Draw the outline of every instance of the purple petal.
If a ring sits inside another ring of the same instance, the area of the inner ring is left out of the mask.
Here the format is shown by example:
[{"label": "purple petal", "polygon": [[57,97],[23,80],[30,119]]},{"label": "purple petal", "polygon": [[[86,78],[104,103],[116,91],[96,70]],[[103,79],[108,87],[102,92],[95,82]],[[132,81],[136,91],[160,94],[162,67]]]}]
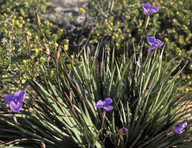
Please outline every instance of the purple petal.
[{"label": "purple petal", "polygon": [[58,52],[60,50],[60,46],[58,44],[57,49]]},{"label": "purple petal", "polygon": [[112,99],[110,98],[106,98],[103,102],[104,105],[107,106],[112,103]]},{"label": "purple petal", "polygon": [[41,140],[40,145],[43,145],[44,141]]},{"label": "purple petal", "polygon": [[150,4],[142,4],[142,6],[144,10],[144,11],[146,14],[150,14],[150,10],[149,12],[150,8]]},{"label": "purple petal", "polygon": [[157,40],[153,37],[147,37],[147,40],[150,45],[153,45],[156,41]]},{"label": "purple petal", "polygon": [[179,133],[177,134],[181,133],[182,129],[178,127],[175,129],[175,133]]},{"label": "purple petal", "polygon": [[16,92],[15,93],[14,95],[18,102],[22,102],[24,99],[26,91],[24,90],[20,90]]},{"label": "purple petal", "polygon": [[5,99],[5,103],[8,104],[13,101],[14,101],[15,97],[14,98],[14,94],[10,94],[6,96]]},{"label": "purple petal", "polygon": [[152,46],[151,45],[147,51],[151,50],[157,46],[153,45]]},{"label": "purple petal", "polygon": [[180,133],[181,133],[183,129],[187,126],[187,122],[186,121],[183,125],[177,124],[176,126],[178,127],[175,128],[175,132],[179,134]]},{"label": "purple petal", "polygon": [[144,12],[148,15],[150,14],[150,11],[145,9],[144,8]]},{"label": "purple petal", "polygon": [[111,111],[113,108],[113,106],[109,105],[104,107],[103,106],[104,110],[109,111]]},{"label": "purple petal", "polygon": [[17,102],[13,101],[11,102],[10,103],[10,107],[13,112],[19,112],[21,108],[23,105],[21,102]]},{"label": "purple petal", "polygon": [[158,8],[154,6],[150,6],[150,12],[156,13],[157,11],[158,13],[159,8]]},{"label": "purple petal", "polygon": [[175,130],[175,132],[179,134],[180,133],[181,133],[184,128],[182,128],[182,125],[179,125]]},{"label": "purple petal", "polygon": [[155,46],[158,47],[163,45],[164,43],[161,41],[157,39],[156,40]]},{"label": "purple petal", "polygon": [[124,128],[123,127],[123,132],[126,133],[128,132],[128,129]]},{"label": "purple petal", "polygon": [[143,9],[149,9],[151,5],[149,4],[142,4]]},{"label": "purple petal", "polygon": [[187,127],[187,122],[185,122],[182,126],[183,128]]},{"label": "purple petal", "polygon": [[103,108],[104,106],[103,101],[101,100],[99,100],[96,105],[96,108]]}]

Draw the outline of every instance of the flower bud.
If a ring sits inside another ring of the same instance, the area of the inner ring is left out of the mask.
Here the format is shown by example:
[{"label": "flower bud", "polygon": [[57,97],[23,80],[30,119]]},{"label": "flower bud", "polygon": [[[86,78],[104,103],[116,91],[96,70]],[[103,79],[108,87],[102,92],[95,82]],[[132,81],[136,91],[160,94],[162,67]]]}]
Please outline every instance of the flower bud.
[{"label": "flower bud", "polygon": [[40,19],[38,14],[36,13],[38,12],[35,12],[35,16],[37,25],[40,26]]},{"label": "flower bud", "polygon": [[109,46],[107,49],[106,47],[106,51],[110,51],[110,50]]},{"label": "flower bud", "polygon": [[29,44],[29,38],[28,33],[25,33],[26,43]]},{"label": "flower bud", "polygon": [[70,56],[71,60],[74,60],[74,56],[72,55]]},{"label": "flower bud", "polygon": [[121,135],[126,135],[124,134],[128,133],[128,129],[124,128],[121,128],[119,131],[120,136]]},{"label": "flower bud", "polygon": [[67,51],[69,48],[68,44],[65,44],[64,46],[64,50]]},{"label": "flower bud", "polygon": [[42,141],[40,142],[41,148],[46,148],[46,146],[44,142],[45,141]]},{"label": "flower bud", "polygon": [[55,57],[57,59],[59,59],[60,55],[60,46],[58,44],[57,51]]}]

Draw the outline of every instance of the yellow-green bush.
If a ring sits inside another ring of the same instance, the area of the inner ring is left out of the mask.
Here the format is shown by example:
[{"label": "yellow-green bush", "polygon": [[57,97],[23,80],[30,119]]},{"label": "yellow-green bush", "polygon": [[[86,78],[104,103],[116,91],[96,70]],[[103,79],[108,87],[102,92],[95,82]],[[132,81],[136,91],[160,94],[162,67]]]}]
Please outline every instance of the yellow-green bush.
[{"label": "yellow-green bush", "polygon": [[[98,0],[92,0],[89,5],[90,15],[95,18],[100,22],[96,31],[95,31],[93,39],[88,43],[92,44],[100,42],[103,29],[106,33],[106,36],[104,40],[105,43],[103,45],[107,46],[111,45],[116,47],[117,51],[123,51],[125,46],[129,46],[131,49],[134,45],[139,52],[141,46],[144,46],[144,50],[147,52],[148,45],[146,39],[147,36],[154,36],[158,38],[164,42],[166,47],[165,51],[166,55],[166,59],[171,59],[177,56],[189,62],[188,66],[186,67],[187,73],[191,74],[192,62],[191,64],[192,44],[192,29],[191,24],[192,12],[189,5],[190,4],[188,1],[166,0],[160,0],[162,1],[154,0],[147,1],[125,0],[119,0],[114,2],[114,7],[109,20],[107,19],[110,14],[111,0],[106,1]],[[144,30],[145,24],[146,15],[141,7],[141,3],[148,3],[159,8],[158,13],[151,15],[148,28],[141,44],[137,46],[142,35]],[[191,79],[186,79],[189,84],[191,83]],[[130,45],[124,45],[128,41]]]},{"label": "yellow-green bush", "polygon": [[[25,87],[26,80],[30,77],[37,77],[40,75],[38,71],[41,64],[48,61],[49,57],[48,57],[44,46],[48,46],[38,28],[35,21],[35,8],[37,7],[39,13],[46,13],[46,0],[28,0],[30,1],[22,0],[4,0],[0,2],[1,9],[0,12],[0,43],[1,41],[0,48],[0,85],[1,91],[5,91],[9,92],[17,90],[20,87]],[[55,51],[58,45],[56,42],[61,36],[63,32],[63,30],[54,25],[48,21],[41,21],[41,27],[42,31],[46,36],[49,41],[50,45]],[[29,41],[29,43],[26,42],[26,34]],[[49,75],[52,73],[48,72],[47,74]],[[35,65],[36,68],[34,68],[34,63]]]}]

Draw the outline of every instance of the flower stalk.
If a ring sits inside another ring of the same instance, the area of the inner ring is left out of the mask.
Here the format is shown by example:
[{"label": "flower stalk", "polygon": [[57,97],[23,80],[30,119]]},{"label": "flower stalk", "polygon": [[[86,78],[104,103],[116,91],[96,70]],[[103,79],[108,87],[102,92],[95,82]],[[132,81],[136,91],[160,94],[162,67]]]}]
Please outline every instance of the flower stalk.
[{"label": "flower stalk", "polygon": [[80,36],[78,43],[78,51],[79,53],[80,46],[80,42],[84,29],[88,19],[88,17],[85,17],[85,19],[83,23],[81,31]]},{"label": "flower stalk", "polygon": [[101,135],[103,135],[103,129],[105,117],[106,115],[106,111],[104,110],[102,114],[102,120],[101,131]]},{"label": "flower stalk", "polygon": [[28,33],[25,33],[25,37],[27,45],[28,53],[31,60],[34,66],[34,68],[36,71],[37,73],[36,65],[33,58],[32,58],[29,45],[29,38]]},{"label": "flower stalk", "polygon": [[45,141],[41,141],[40,144],[41,148],[46,148],[46,146],[44,142]]},{"label": "flower stalk", "polygon": [[55,57],[56,60],[58,60],[60,56],[60,46],[58,44],[57,51]]},{"label": "flower stalk", "polygon": [[89,40],[90,40],[91,35],[92,36],[94,29],[95,31],[96,24],[93,24],[91,31],[87,40],[85,44],[78,54],[77,53],[77,57],[78,59],[80,55],[83,51],[87,45]]},{"label": "flower stalk", "polygon": [[42,31],[40,24],[40,18],[37,12],[37,8],[35,8],[35,14],[36,22],[38,26],[40,32],[47,43],[48,44],[50,49],[51,49],[55,56],[55,51],[51,48],[50,44],[45,35]]}]

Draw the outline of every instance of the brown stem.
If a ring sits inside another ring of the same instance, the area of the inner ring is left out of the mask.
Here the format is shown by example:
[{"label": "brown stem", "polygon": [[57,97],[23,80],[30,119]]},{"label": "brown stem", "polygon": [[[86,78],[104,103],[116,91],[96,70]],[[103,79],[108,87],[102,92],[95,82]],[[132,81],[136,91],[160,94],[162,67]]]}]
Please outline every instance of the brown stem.
[{"label": "brown stem", "polygon": [[[100,48],[105,37],[106,33],[105,31],[104,34],[99,45],[97,52],[95,55],[96,55],[94,61],[94,63],[98,54],[99,54]],[[112,10],[114,6],[114,0],[111,1],[110,13],[108,17],[108,22],[109,22],[112,12]]]},{"label": "brown stem", "polygon": [[95,28],[95,26],[93,26],[90,33],[88,38],[85,44],[78,54],[77,57],[77,59],[85,48],[88,43],[89,40]]},{"label": "brown stem", "polygon": [[52,51],[54,54],[55,56],[55,51],[52,49],[50,44],[49,43],[49,42],[46,37],[42,31],[41,27],[40,26],[39,24],[38,27],[40,31],[40,33],[41,33],[43,37],[46,41],[49,46],[49,47]]},{"label": "brown stem", "polygon": [[11,141],[7,143],[3,143],[5,144],[3,146],[12,144],[12,143],[16,142],[20,141],[18,142],[24,141],[31,140],[39,142],[42,140],[36,139],[24,138],[22,139],[18,139]]},{"label": "brown stem", "polygon": [[103,111],[102,120],[101,131],[101,135],[103,135],[103,130],[104,122],[106,114],[106,111]]},{"label": "brown stem", "polygon": [[142,35],[140,40],[136,48],[137,51],[139,45],[142,41],[144,37],[145,33],[147,29],[147,27],[149,23],[150,15],[148,15],[146,21],[145,28]]},{"label": "brown stem", "polygon": [[95,58],[95,60],[98,55],[100,50],[100,48],[102,43],[105,37],[106,33],[105,31],[104,34],[99,45],[97,52],[95,55],[96,55]]},{"label": "brown stem", "polygon": [[[57,60],[56,58],[55,60],[56,64],[57,76],[57,81],[60,92],[63,93],[62,89],[60,84],[59,73],[59,67],[58,66],[59,59]],[[63,95],[64,95],[65,94],[63,94]]]},{"label": "brown stem", "polygon": [[75,116],[78,118],[78,116],[73,105],[71,100],[67,94],[68,93],[64,92],[65,95],[68,100],[69,101],[73,111],[74,111]]},{"label": "brown stem", "polygon": [[0,143],[4,144],[6,142],[4,142],[0,140]]},{"label": "brown stem", "polygon": [[34,68],[36,72],[37,73],[38,73],[36,65],[33,58],[32,57],[30,51],[29,45],[29,41],[27,41],[27,45],[28,51],[29,56],[34,66]]},{"label": "brown stem", "polygon": [[83,24],[81,31],[80,36],[78,43],[78,53],[80,49],[80,42],[84,29],[88,18],[86,17]]}]

